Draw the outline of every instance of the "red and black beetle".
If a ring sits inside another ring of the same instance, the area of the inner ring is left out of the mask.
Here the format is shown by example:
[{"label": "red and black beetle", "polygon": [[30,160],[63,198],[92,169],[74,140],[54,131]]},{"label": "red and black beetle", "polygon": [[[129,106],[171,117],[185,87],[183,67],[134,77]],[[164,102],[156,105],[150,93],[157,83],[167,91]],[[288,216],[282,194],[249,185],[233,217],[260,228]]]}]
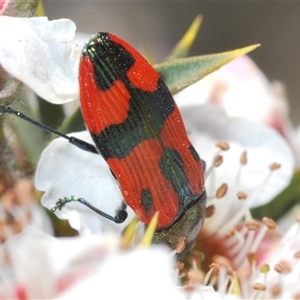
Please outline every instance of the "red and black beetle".
[{"label": "red and black beetle", "polygon": [[89,207],[101,215],[117,223],[123,222],[127,218],[126,205],[130,206],[142,222],[148,225],[155,212],[159,212],[159,218],[156,232],[153,239],[153,243],[164,243],[173,248],[177,245],[179,237],[185,237],[187,249],[192,245],[202,226],[205,217],[206,203],[206,197],[204,185],[204,164],[188,138],[183,121],[178,108],[169,90],[157,71],[135,50],[126,42],[112,34],[99,32],[84,47],[80,61],[79,70],[79,78],[81,109],[87,128],[95,142],[95,146],[71,136],[66,135],[44,125],[40,124],[17,111],[5,106],[0,106],[0,113],[11,113],[66,139],[71,143],[87,151],[101,154],[108,164],[113,174],[120,184],[120,188],[125,201],[116,212],[116,216],[110,216],[94,207],[83,198],[67,197],[60,199],[52,210],[60,209],[68,202],[77,201]]},{"label": "red and black beetle", "polygon": [[194,240],[200,229],[204,220],[206,199],[204,187],[204,168],[203,163],[188,138],[183,121],[177,106],[169,90],[157,71],[135,50],[123,40],[110,33],[98,33],[85,46],[83,50],[79,68],[79,75],[81,110],[87,127],[99,152],[105,159],[119,183],[125,202],[131,207],[142,222],[148,225],[155,212],[159,211],[159,219],[156,233],[154,237],[154,243],[165,243],[174,248],[179,236],[186,236],[187,245]]}]

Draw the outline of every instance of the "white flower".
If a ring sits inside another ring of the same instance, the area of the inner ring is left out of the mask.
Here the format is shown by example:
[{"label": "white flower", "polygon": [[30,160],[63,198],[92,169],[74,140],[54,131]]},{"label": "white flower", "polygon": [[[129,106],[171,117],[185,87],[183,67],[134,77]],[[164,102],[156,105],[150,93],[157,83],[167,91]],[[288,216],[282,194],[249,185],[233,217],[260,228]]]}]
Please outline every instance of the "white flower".
[{"label": "white flower", "polygon": [[[230,219],[233,224],[251,208],[265,204],[271,200],[283,189],[288,185],[294,169],[294,158],[291,150],[282,137],[272,129],[258,123],[239,118],[230,118],[225,114],[223,110],[211,105],[194,105],[194,106],[180,108],[185,122],[187,130],[190,134],[190,138],[201,158],[205,160],[207,164],[207,179],[205,184],[209,201],[207,203],[216,206],[216,216],[207,220],[210,230],[214,231],[219,229],[225,231],[231,226]],[[228,191],[221,200],[215,197],[216,190],[224,183],[228,184]],[[225,140],[229,143],[230,149],[226,151],[220,151],[215,147],[216,142]],[[222,164],[217,167],[212,167],[214,159],[217,155],[221,155],[223,160]],[[277,163],[281,164],[280,169],[272,171],[269,167],[273,163]],[[244,164],[240,162],[241,156],[245,152],[247,157],[247,162]],[[246,200],[238,200],[240,191],[246,194]]]},{"label": "white flower", "polygon": [[284,234],[280,241],[278,246],[274,249],[272,249],[273,245],[269,242],[270,251],[266,253],[262,253],[263,257],[259,265],[259,266],[267,264],[269,267],[269,271],[262,275],[257,266],[252,277],[253,281],[252,284],[258,283],[264,285],[267,289],[264,291],[255,292],[260,299],[269,299],[275,297],[279,299],[298,299],[300,294],[299,280],[300,270],[300,223],[298,221]]},{"label": "white flower", "polygon": [[[222,207],[217,210],[218,217],[211,221],[211,229],[214,231],[223,225],[224,221],[237,213],[242,213],[236,218],[241,218],[249,208],[264,204],[269,201],[283,189],[288,184],[294,169],[293,155],[287,143],[272,129],[260,124],[236,118],[228,118],[221,109],[210,105],[200,105],[183,108],[181,111],[191,140],[201,158],[207,162],[207,172],[211,173],[206,182],[206,190],[211,204]],[[59,198],[72,195],[84,198],[98,208],[112,215],[119,206],[122,198],[116,181],[110,172],[106,163],[100,155],[92,154],[76,148],[63,139],[59,138],[53,141],[42,154],[36,173],[35,182],[37,188],[45,192],[41,202],[50,209]],[[71,226],[82,232],[86,232],[88,228],[90,232],[97,233],[107,222],[90,210],[77,203],[69,203],[57,215],[64,218],[68,215]],[[226,140],[230,145],[230,150],[221,152],[225,160],[221,166],[210,171],[214,158],[220,151],[214,145],[221,140]],[[216,191],[222,183],[228,183],[228,195],[223,202],[215,198]],[[244,166],[240,163],[240,156],[243,151],[248,151],[248,164]],[[241,191],[249,195],[247,201],[239,201],[236,194]],[[270,171],[269,166],[275,162],[282,165],[277,171]],[[75,136],[90,141],[89,134],[84,132]],[[114,225],[122,229],[124,226]]]},{"label": "white flower", "polygon": [[61,295],[61,299],[87,298],[120,299],[130,297],[130,299],[182,299],[180,292],[175,289],[174,275],[172,279],[172,264],[170,259],[167,255],[166,249],[152,247],[150,248],[131,251],[127,253],[120,253],[116,255],[110,255],[102,264],[98,272],[90,277],[86,280],[79,283],[72,289]]},{"label": "white flower", "polygon": [[[213,241],[212,255],[216,255],[213,259],[222,266],[222,262],[227,271],[230,276],[234,270],[238,274],[240,295],[242,299],[298,299],[300,291],[298,283],[300,271],[300,225],[299,221],[291,227],[289,231],[282,236],[280,236],[273,221],[265,218],[264,223],[260,225],[256,222],[240,224],[231,235],[223,236],[223,240],[219,234],[219,242]],[[202,246],[209,247],[209,243]],[[225,254],[227,258],[219,256]],[[206,284],[210,284],[209,279]]]},{"label": "white flower", "polygon": [[166,299],[170,297],[174,299],[182,299],[181,293],[175,289],[175,277],[172,271],[174,263],[163,246],[146,249],[138,249],[131,251],[123,251],[120,247],[120,238],[115,235],[92,236],[86,237],[56,239],[41,232],[32,227],[28,227],[22,234],[9,240],[6,244],[0,247],[1,276],[0,281],[0,299],[15,299],[22,296],[27,299],[90,299],[94,298],[115,299],[130,296],[130,299]]},{"label": "white flower", "polygon": [[251,59],[247,56],[243,56],[234,60],[176,95],[175,97],[179,104],[183,106],[194,104],[207,103],[212,103],[222,107],[229,116],[242,118],[264,123],[274,128],[292,144],[291,132],[292,128],[288,116],[288,105],[283,86],[278,82],[271,83]]},{"label": "white flower", "polygon": [[[52,141],[50,145],[44,150],[41,157],[36,171],[35,180],[35,184],[38,189],[46,192],[42,199],[42,204],[50,210],[58,199],[63,197],[72,195],[83,197],[98,208],[103,210],[109,214],[114,215],[116,209],[119,207],[122,200],[122,196],[115,179],[112,175],[107,164],[101,155],[93,154],[79,149],[62,138],[59,138]],[[77,230],[83,233],[100,233],[108,226],[121,231],[130,219],[121,226],[119,226],[101,217],[89,209],[78,203],[69,203],[65,209],[56,212],[56,215],[64,219],[68,218],[72,227]],[[70,134],[86,141],[92,142],[89,132],[85,132]]]},{"label": "white flower", "polygon": [[[267,203],[289,184],[294,168],[294,157],[286,141],[274,130],[262,124],[267,122],[269,114],[273,107],[272,89],[258,79],[255,74],[249,84],[248,80],[239,82],[234,78],[226,83],[227,97],[212,79],[207,98],[223,104],[227,112],[213,105],[199,105],[197,92],[187,89],[176,97],[190,138],[201,158],[206,161],[206,189],[208,197],[208,206],[215,208],[215,213],[206,219],[203,231],[208,242],[217,241],[214,247],[205,249],[220,255],[202,279],[197,265],[192,261],[195,273],[188,273],[188,290],[174,286],[178,274],[172,272],[172,264],[165,251],[155,247],[145,250],[136,250],[125,253],[121,251],[119,234],[127,223],[118,225],[106,220],[79,203],[68,203],[57,215],[61,218],[67,218],[73,228],[77,229],[82,236],[76,239],[60,241],[28,229],[18,237],[8,241],[3,251],[9,253],[10,264],[2,268],[6,282],[0,292],[0,298],[13,298],[23,293],[28,298],[52,298],[73,299],[77,297],[119,298],[125,295],[133,299],[170,298],[174,299],[233,298],[232,294],[247,298],[254,298],[252,284],[264,280],[259,277],[257,265],[247,261],[251,253],[259,254],[265,244],[269,225],[259,225],[251,219],[250,208]],[[49,22],[46,18],[14,19],[0,17],[0,25],[10,26],[10,33],[0,33],[0,64],[11,74],[32,88],[44,98],[55,103],[62,103],[76,98],[78,93],[77,72],[78,56],[72,43],[75,27],[72,22],[64,20]],[[80,150],[63,139],[59,138],[51,142],[40,159],[35,179],[36,187],[45,192],[42,201],[47,208],[53,207],[59,198],[72,195],[84,198],[92,204],[112,216],[122,201],[121,191],[102,156]],[[288,255],[299,248],[299,227],[282,239],[284,251],[276,253],[270,264]],[[286,297],[293,296],[297,290],[282,283],[280,278],[280,295]],[[227,265],[218,252],[223,246],[229,252],[232,259]],[[88,131],[72,135],[91,142]],[[258,115],[256,122],[230,116],[248,116]],[[295,265],[292,270],[292,280],[296,280],[300,269]],[[266,289],[266,293],[258,296],[265,297],[275,296],[273,291]],[[261,114],[257,114],[257,105],[264,108]],[[191,91],[196,98],[186,96]],[[92,235],[102,232],[101,238]],[[269,279],[276,284],[276,276]],[[131,210],[127,222],[133,217]],[[197,239],[197,249],[202,241]],[[275,243],[270,243],[269,251]],[[250,271],[250,276],[242,272]],[[15,280],[10,277],[13,272]],[[272,221],[265,219],[266,224]],[[213,276],[216,271],[219,277]],[[9,51],[12,47],[17,51]],[[236,270],[242,274],[237,275]]]},{"label": "white flower", "polygon": [[3,184],[1,193],[0,210],[0,243],[3,242],[22,231],[28,225],[34,226],[47,233],[52,234],[53,232],[52,225],[46,213],[41,206],[36,203],[35,198],[33,184],[30,180],[20,179],[12,187],[5,187],[4,182]]},{"label": "white flower", "polygon": [[50,102],[59,104],[74,100],[78,97],[78,82],[77,78],[78,70],[78,63],[80,54],[72,40],[75,34],[76,25],[70,20],[63,19],[52,21],[48,21],[47,17],[20,18],[4,16],[0,16],[0,26],[2,29],[0,33],[0,64],[7,72],[27,85],[31,88],[40,96]]}]

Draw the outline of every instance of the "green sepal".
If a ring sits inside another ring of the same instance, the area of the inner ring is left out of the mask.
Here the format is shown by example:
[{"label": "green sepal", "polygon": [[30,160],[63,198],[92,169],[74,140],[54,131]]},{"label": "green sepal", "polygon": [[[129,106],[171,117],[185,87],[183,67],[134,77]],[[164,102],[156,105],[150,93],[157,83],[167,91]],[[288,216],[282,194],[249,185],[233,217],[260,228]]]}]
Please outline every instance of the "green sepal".
[{"label": "green sepal", "polygon": [[260,45],[258,44],[230,51],[216,54],[204,55],[173,60],[174,61],[168,61],[154,65],[154,68],[159,72],[169,88],[172,94],[175,94],[192,84],[198,81],[214,71],[218,69],[234,59],[247,53],[257,48]]},{"label": "green sepal", "polygon": [[44,1],[40,0],[38,3],[37,9],[36,11],[36,15],[39,16],[46,16],[44,7],[43,2]]}]

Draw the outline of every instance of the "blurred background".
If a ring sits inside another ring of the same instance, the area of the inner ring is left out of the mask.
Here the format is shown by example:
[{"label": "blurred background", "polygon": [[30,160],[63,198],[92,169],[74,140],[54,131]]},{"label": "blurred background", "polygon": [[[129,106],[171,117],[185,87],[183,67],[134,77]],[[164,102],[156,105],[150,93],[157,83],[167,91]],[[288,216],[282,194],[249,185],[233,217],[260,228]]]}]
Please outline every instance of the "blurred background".
[{"label": "blurred background", "polygon": [[290,112],[291,120],[294,125],[300,125],[299,109],[300,87],[300,2],[285,1],[279,2],[258,2],[242,1],[236,2],[200,1],[194,2],[182,1],[67,1],[44,0],[45,11],[49,19],[70,18],[76,23],[78,30],[86,33],[93,34],[99,31],[108,31],[119,35],[139,50],[144,48],[151,50],[157,62],[162,61],[185,32],[198,13],[203,16],[203,23],[198,37],[191,51],[190,55],[207,54],[225,51],[253,44],[260,43],[261,47],[254,51],[250,55],[270,80],[277,80],[284,83],[291,107]]}]

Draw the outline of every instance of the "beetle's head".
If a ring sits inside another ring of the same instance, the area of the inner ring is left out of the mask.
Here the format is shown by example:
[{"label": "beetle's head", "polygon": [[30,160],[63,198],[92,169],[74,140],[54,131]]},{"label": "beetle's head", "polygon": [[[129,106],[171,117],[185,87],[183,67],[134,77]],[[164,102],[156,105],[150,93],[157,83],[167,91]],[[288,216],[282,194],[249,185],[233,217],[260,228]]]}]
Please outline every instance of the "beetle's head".
[{"label": "beetle's head", "polygon": [[179,254],[180,257],[184,256],[188,252],[190,251],[193,246],[196,239],[202,227],[205,218],[206,208],[206,193],[204,192],[195,203],[195,204],[185,211],[182,217],[170,226],[168,228],[156,231],[153,237],[153,244],[167,244],[170,248],[175,249],[178,243],[178,239],[181,237],[185,237],[186,246],[183,252]]}]

